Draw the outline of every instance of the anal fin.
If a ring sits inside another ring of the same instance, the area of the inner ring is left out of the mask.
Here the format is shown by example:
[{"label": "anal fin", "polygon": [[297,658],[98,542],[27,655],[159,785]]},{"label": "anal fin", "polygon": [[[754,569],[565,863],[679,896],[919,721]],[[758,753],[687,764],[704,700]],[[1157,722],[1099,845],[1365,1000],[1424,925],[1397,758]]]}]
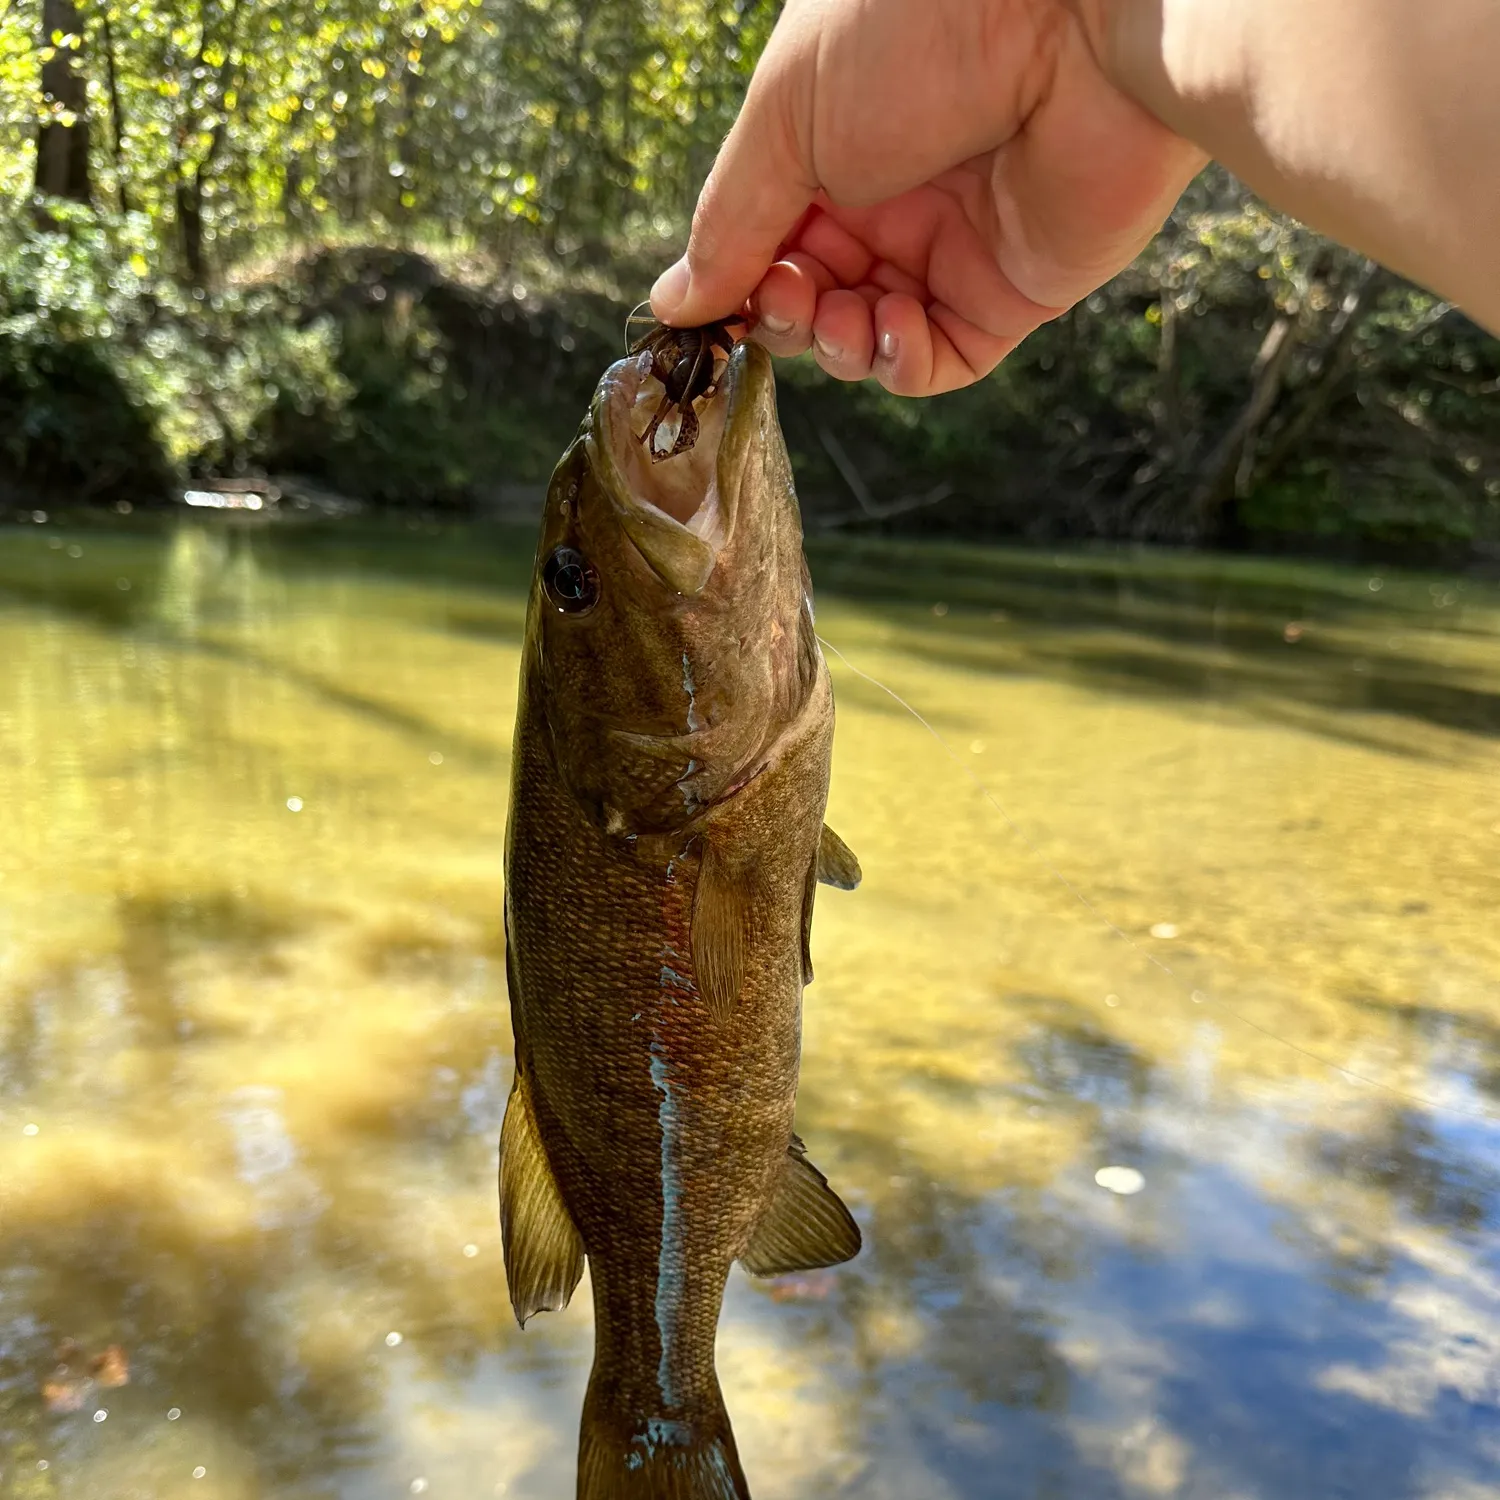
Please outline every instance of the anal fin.
[{"label": "anal fin", "polygon": [[566,1208],[541,1143],[526,1083],[518,1069],[501,1129],[499,1174],[500,1214],[504,1260],[512,1307],[522,1328],[535,1312],[566,1307],[584,1269],[583,1242]]},{"label": "anal fin", "polygon": [[804,1144],[793,1135],[779,1183],[740,1262],[751,1275],[768,1276],[832,1266],[850,1260],[859,1252],[862,1242],[860,1231],[844,1203],[829,1186],[824,1176],[806,1157]]},{"label": "anal fin", "polygon": [[840,837],[825,823],[821,832],[817,856],[817,880],[847,891],[855,889],[862,879],[862,872],[857,858]]}]

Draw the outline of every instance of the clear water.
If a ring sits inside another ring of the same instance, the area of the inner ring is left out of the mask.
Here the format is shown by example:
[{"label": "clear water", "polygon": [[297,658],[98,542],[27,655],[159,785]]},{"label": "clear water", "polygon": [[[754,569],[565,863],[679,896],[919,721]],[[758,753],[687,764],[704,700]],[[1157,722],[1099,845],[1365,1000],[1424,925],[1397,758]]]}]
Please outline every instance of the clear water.
[{"label": "clear water", "polygon": [[[841,715],[830,820],[863,859],[864,887],[820,896],[798,1123],[812,1154],[863,1220],[867,1250],[840,1270],[767,1285],[733,1279],[719,1342],[723,1382],[756,1500],[1085,1500],[1172,1496],[1203,1500],[1497,1500],[1500,1468],[1500,591],[1454,577],[1181,557],[849,545],[814,555],[825,637],[920,708],[949,747],[835,659]],[[0,532],[0,1496],[554,1499],[571,1493],[576,1424],[591,1346],[587,1297],[520,1333],[507,1308],[495,1208],[495,1143],[511,1067],[501,942],[501,847],[528,535],[375,527],[217,529]],[[129,1362],[128,1385],[88,1384],[88,1360],[117,1344]],[[1141,1174],[1130,1196],[1095,1184],[1108,1166]]]}]

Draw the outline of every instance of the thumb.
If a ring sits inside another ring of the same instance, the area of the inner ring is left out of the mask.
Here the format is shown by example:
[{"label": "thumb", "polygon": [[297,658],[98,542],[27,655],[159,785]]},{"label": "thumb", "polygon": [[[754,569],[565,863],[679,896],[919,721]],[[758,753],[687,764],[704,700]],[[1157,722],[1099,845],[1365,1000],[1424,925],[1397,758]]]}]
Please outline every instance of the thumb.
[{"label": "thumb", "polygon": [[653,313],[665,323],[689,327],[740,313],[813,198],[817,186],[804,145],[808,135],[797,127],[801,69],[777,64],[792,60],[773,56],[774,40],[754,77],[744,105],[721,149],[697,202],[685,255],[658,278],[650,294]]}]

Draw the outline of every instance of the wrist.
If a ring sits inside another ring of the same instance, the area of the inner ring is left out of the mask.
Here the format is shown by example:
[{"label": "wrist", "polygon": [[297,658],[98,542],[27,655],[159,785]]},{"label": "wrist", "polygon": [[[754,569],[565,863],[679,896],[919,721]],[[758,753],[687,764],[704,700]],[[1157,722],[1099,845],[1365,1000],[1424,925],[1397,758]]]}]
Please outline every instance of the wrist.
[{"label": "wrist", "polygon": [[1500,48],[1500,15],[1493,0],[1443,0],[1417,20],[1415,0],[1072,0],[1099,65],[1117,88],[1172,130],[1219,160],[1281,210],[1457,302],[1481,323],[1500,328],[1500,296],[1492,270],[1500,229],[1500,178],[1494,168],[1500,135],[1500,95],[1492,84]]},{"label": "wrist", "polygon": [[1114,87],[1178,134],[1211,152],[1219,148],[1225,131],[1250,114],[1249,97],[1253,72],[1245,7],[1234,0],[1075,0],[1075,9],[1098,64]]}]

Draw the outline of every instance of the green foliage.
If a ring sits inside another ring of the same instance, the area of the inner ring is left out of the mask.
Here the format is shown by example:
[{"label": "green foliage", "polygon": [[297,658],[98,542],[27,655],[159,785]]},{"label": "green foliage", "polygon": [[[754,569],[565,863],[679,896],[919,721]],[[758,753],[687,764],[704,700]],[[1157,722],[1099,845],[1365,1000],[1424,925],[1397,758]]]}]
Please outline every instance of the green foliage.
[{"label": "green foliage", "polygon": [[302,317],[329,321],[338,331],[336,360],[343,388],[330,389],[322,402],[296,410],[280,401],[263,430],[268,464],[318,480],[335,490],[379,502],[455,507],[482,501],[510,482],[544,480],[573,431],[599,371],[618,351],[617,305],[608,297],[571,294],[565,307],[513,292],[497,298],[445,276],[429,259],[405,251],[318,252],[292,269],[289,280]]},{"label": "green foliage", "polygon": [[1243,521],[1254,532],[1267,539],[1278,535],[1295,540],[1315,539],[1332,542],[1366,542],[1407,560],[1438,559],[1463,554],[1473,543],[1494,538],[1493,516],[1429,482],[1415,469],[1405,475],[1375,479],[1346,490],[1335,470],[1316,471],[1310,468],[1295,479],[1271,482],[1254,491],[1243,507]]},{"label": "green foliage", "polygon": [[330,325],[289,326],[281,300],[266,291],[206,293],[151,271],[151,227],[143,214],[107,219],[87,210],[58,205],[46,232],[13,221],[0,236],[0,346],[4,360],[4,398],[11,411],[3,447],[13,474],[32,486],[163,496],[173,472],[204,466],[232,469],[244,463],[255,432],[275,402],[306,405],[343,391],[333,361]]},{"label": "green foliage", "polygon": [[3,213],[24,202],[30,191],[33,172],[34,137],[40,114],[40,73],[43,49],[37,45],[40,22],[40,4],[21,4],[13,3],[0,9],[0,201]]},{"label": "green foliage", "polygon": [[159,497],[168,478],[148,417],[133,405],[111,368],[91,345],[80,343],[31,343],[0,333],[0,473],[10,480],[2,489],[27,502],[54,495],[97,501]]},{"label": "green foliage", "polygon": [[[10,430],[0,456],[30,484],[49,464],[86,492],[136,476],[278,467],[375,501],[457,507],[482,501],[508,483],[544,479],[618,338],[621,318],[685,228],[692,201],[775,18],[772,0],[186,0],[98,0],[78,5],[78,35],[42,36],[43,0],[14,0],[0,12],[0,321]],[[1193,186],[1157,240],[1126,274],[1032,337],[988,382],[923,404],[829,381],[807,360],[787,367],[782,415],[814,524],[1055,535],[1500,551],[1500,346],[1451,309],[1269,210],[1224,173],[1210,169]],[[41,97],[41,65],[61,46],[86,82],[93,211],[31,202],[37,129],[60,106]]]},{"label": "green foliage", "polygon": [[[1350,548],[1500,553],[1500,342],[1436,299],[1272,212],[1225,174],[1212,169],[1198,180],[1154,244],[1120,277],[1029,339],[987,383],[916,407],[868,390],[851,397],[852,421],[823,420],[858,457],[878,501],[916,495],[946,476],[959,492],[940,508],[903,511],[902,527],[1052,536],[1072,534],[1278,546],[1295,539]],[[802,440],[801,461],[837,488],[840,483],[815,443]]]},{"label": "green foliage", "polygon": [[[628,231],[672,235],[729,122],[778,8],[771,0],[648,0],[627,6],[586,0],[192,0],[186,7],[153,0],[105,0],[87,8],[77,63],[87,74],[92,115],[109,126],[95,145],[95,174],[103,200],[145,212],[157,234],[163,259],[188,257],[189,219],[198,219],[207,261],[226,264],[270,229],[311,235],[338,223],[359,222],[377,237],[435,230],[508,251],[518,228],[544,231],[552,247],[569,253]],[[39,92],[40,0],[13,0],[0,22],[0,191],[14,203],[26,192],[32,136],[44,108]]]},{"label": "green foliage", "polygon": [[130,498],[162,488],[168,477],[168,462],[157,441],[152,422],[109,344],[139,305],[144,285],[111,235],[85,211],[58,208],[59,231],[42,234],[11,225],[0,245],[0,449],[13,482],[37,496],[71,492],[86,498]]}]

